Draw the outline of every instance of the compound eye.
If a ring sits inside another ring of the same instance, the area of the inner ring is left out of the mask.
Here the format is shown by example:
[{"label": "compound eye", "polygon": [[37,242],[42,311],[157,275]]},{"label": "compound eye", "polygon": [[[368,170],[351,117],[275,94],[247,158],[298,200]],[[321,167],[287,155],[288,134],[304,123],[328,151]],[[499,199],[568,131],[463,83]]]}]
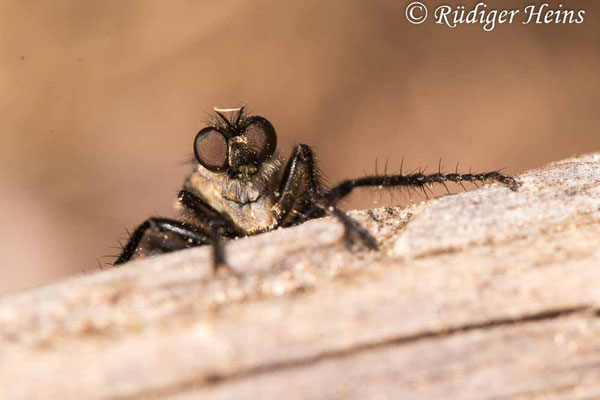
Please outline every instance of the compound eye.
[{"label": "compound eye", "polygon": [[194,143],[194,150],[197,161],[206,168],[212,171],[221,171],[227,168],[228,150],[228,145],[224,136],[218,131],[210,127],[208,127],[201,130],[196,136]]},{"label": "compound eye", "polygon": [[243,135],[246,137],[248,145],[255,153],[261,162],[271,156],[275,152],[277,141],[275,130],[271,123],[265,118],[258,116],[254,116],[249,118]]}]

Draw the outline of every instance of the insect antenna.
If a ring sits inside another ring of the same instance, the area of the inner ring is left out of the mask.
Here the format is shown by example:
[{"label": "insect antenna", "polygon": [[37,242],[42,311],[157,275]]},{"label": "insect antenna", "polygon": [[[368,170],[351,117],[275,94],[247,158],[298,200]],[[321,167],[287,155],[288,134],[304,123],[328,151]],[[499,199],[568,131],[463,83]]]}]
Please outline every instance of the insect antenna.
[{"label": "insect antenna", "polygon": [[219,111],[215,111],[215,112],[225,123],[229,129],[233,129],[233,126],[227,117]]},{"label": "insect antenna", "polygon": [[242,119],[246,107],[246,103],[239,108],[238,116],[236,120],[236,125],[237,127],[240,123]]},{"label": "insect antenna", "polygon": [[[234,129],[238,126],[242,119],[246,107],[246,103],[240,107],[232,108],[224,108],[214,107],[213,109],[216,114],[223,120],[229,129]],[[238,112],[236,119],[234,124],[232,124],[231,120],[222,113],[231,113],[233,112]]]}]

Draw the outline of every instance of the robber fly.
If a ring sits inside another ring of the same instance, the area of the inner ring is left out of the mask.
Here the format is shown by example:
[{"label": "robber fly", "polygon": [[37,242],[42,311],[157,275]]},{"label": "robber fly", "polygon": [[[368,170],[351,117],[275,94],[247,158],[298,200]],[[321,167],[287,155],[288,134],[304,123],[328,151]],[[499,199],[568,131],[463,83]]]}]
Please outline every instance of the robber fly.
[{"label": "robber fly", "polygon": [[516,191],[517,182],[511,177],[495,171],[484,173],[421,173],[367,176],[344,181],[331,188],[326,188],[320,177],[314,153],[309,146],[301,144],[296,147],[285,165],[281,156],[276,152],[277,138],[273,125],[264,117],[245,114],[245,107],[231,109],[215,109],[216,117],[213,123],[198,132],[194,140],[195,167],[192,173],[185,181],[176,204],[180,219],[151,217],[135,228],[114,265],[122,264],[132,259],[208,244],[212,245],[214,271],[227,267],[224,246],[226,239],[255,235],[282,227],[292,226],[327,215],[332,215],[344,225],[346,243],[358,240],[373,251],[378,248],[377,241],[366,229],[338,208],[338,203],[358,187],[419,188],[438,183],[455,182],[497,181]]}]

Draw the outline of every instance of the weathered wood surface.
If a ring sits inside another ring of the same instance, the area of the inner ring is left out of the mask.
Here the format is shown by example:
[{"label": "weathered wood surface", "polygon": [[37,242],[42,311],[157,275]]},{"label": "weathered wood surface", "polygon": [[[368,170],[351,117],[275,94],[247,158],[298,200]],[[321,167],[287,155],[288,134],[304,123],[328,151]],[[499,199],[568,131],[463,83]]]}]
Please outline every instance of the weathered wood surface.
[{"label": "weathered wood surface", "polygon": [[188,399],[205,397],[219,399],[390,398],[413,399],[595,399],[600,397],[600,155],[589,155],[559,162],[517,177],[522,187],[515,193],[500,185],[489,185],[471,192],[447,196],[404,209],[396,208],[354,213],[382,242],[381,253],[344,250],[341,227],[330,218],[229,243],[227,250],[232,265],[242,273],[242,278],[212,279],[209,273],[209,248],[198,248],[142,261],[123,267],[0,298],[0,399]]}]

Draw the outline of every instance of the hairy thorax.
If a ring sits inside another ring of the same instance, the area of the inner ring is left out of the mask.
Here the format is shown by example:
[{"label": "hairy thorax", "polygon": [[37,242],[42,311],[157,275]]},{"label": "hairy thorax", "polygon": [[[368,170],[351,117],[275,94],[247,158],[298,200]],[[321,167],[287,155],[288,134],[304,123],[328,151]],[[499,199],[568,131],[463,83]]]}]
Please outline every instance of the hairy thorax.
[{"label": "hairy thorax", "polygon": [[[212,173],[199,164],[185,182],[184,188],[191,191],[200,197],[216,210],[229,216],[243,234],[253,234],[273,229],[277,223],[278,211],[276,206],[277,174],[280,168],[281,161],[279,157],[273,157],[272,159],[264,162],[256,173],[250,176],[243,177],[233,177],[225,173]],[[176,207],[189,222],[199,224],[191,214],[178,203]]]}]

